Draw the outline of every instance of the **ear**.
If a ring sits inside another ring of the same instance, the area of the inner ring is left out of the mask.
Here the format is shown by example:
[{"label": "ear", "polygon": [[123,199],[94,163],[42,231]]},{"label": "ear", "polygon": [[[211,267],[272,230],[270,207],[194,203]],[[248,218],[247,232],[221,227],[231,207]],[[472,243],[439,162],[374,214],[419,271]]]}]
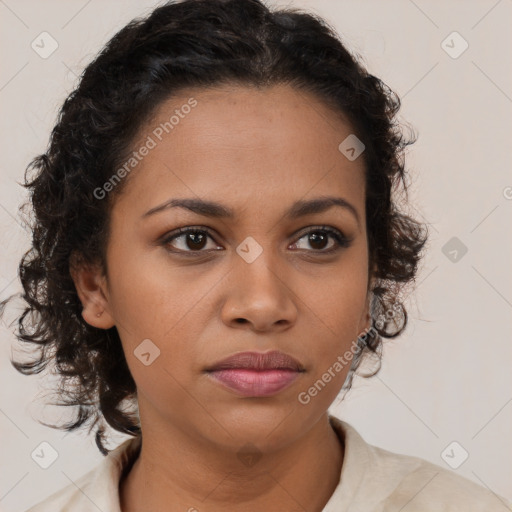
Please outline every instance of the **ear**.
[{"label": "ear", "polygon": [[75,285],[76,290],[83,307],[82,316],[87,323],[92,326],[103,329],[108,329],[114,326],[115,322],[109,306],[108,291],[106,276],[104,276],[99,265],[93,265],[80,263],[73,253],[71,258],[69,267],[71,276]]},{"label": "ear", "polygon": [[369,291],[367,295],[365,307],[361,316],[359,327],[358,334],[366,333],[371,327],[370,300],[371,302],[371,291]]},{"label": "ear", "polygon": [[359,333],[367,332],[371,327],[372,323],[371,318],[371,301],[373,293],[372,291],[375,285],[376,280],[375,275],[376,270],[376,266],[374,266],[373,273],[369,277],[368,289],[367,294],[366,300],[365,307],[362,314],[359,327]]}]

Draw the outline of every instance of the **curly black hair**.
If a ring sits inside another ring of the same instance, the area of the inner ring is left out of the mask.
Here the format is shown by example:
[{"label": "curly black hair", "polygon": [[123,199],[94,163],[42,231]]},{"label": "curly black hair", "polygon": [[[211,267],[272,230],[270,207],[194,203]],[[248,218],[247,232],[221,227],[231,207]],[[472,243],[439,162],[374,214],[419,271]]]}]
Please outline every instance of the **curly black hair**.
[{"label": "curly black hair", "polygon": [[[368,73],[359,57],[350,53],[332,27],[322,18],[297,9],[273,10],[259,0],[187,0],[160,5],[146,17],[133,20],[119,31],[84,70],[78,84],[62,105],[45,154],[35,157],[26,168],[23,186],[30,190],[30,200],[19,209],[31,203],[34,215],[29,223],[33,242],[19,263],[19,276],[23,289],[24,311],[18,318],[17,338],[38,352],[29,362],[10,361],[17,370],[25,375],[40,373],[50,362],[55,364],[60,384],[60,405],[77,407],[73,420],[63,425],[48,425],[70,431],[90,422],[89,432],[96,426],[96,443],[103,455],[109,452],[104,446],[106,423],[119,432],[134,436],[141,435],[139,418],[122,407],[125,403],[136,405],[137,388],[126,361],[116,326],[105,330],[92,327],[81,317],[82,306],[70,273],[70,264],[98,264],[107,276],[106,254],[111,208],[129,178],[118,183],[103,201],[96,192],[129,157],[137,132],[164,100],[190,87],[212,87],[226,84],[256,87],[287,84],[299,91],[310,92],[336,112],[347,117],[356,136],[365,144],[366,212],[370,270],[376,283],[371,290],[372,328],[359,339],[346,384],[350,387],[353,375],[365,354],[379,357],[383,339],[400,335],[408,321],[400,294],[415,279],[420,256],[427,239],[427,227],[398,209],[398,195],[407,190],[404,150],[417,139],[405,137],[396,116],[401,99],[378,78]],[[0,304],[1,315],[13,295]]]}]

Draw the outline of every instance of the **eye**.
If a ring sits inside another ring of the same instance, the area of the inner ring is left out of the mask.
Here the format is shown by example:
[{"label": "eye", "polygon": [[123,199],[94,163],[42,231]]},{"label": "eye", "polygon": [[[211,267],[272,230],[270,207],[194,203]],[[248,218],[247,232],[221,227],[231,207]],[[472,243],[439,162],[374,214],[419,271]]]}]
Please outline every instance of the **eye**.
[{"label": "eye", "polygon": [[[306,239],[305,244],[309,244],[313,248],[313,252],[318,252],[324,254],[329,254],[337,251],[342,248],[350,246],[351,241],[336,229],[325,226],[321,226],[309,230],[302,236],[299,239],[294,245],[296,248],[300,244],[300,240]],[[327,249],[325,249],[329,239],[333,239],[334,243]]]},{"label": "eye", "polygon": [[[207,245],[208,238],[213,239],[209,231],[203,228],[181,228],[163,239],[162,242],[165,246],[170,246],[175,248],[177,250],[169,249],[173,252],[206,252],[211,249],[203,250]],[[170,243],[175,241],[180,241],[177,248]],[[213,250],[214,250],[219,246],[215,246]]]},{"label": "eye", "polygon": [[[350,245],[351,241],[338,230],[327,226],[319,226],[304,232],[297,242],[291,246],[295,249],[305,249],[306,251],[327,254],[333,253]],[[180,228],[162,239],[162,244],[167,247],[171,247],[170,252],[190,254],[219,250],[219,246],[214,244],[213,247],[208,248],[208,239],[214,241],[213,236],[207,228],[188,227],[186,228]],[[312,250],[305,247],[300,247],[300,241],[304,239],[313,249]],[[326,249],[329,239],[334,240],[330,247]]]}]

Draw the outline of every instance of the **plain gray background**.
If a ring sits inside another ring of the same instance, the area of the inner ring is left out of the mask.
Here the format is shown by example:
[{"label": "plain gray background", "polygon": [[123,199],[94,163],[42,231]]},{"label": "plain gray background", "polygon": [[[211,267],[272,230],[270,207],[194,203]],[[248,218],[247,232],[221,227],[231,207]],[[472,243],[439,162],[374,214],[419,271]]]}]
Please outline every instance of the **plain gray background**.
[{"label": "plain gray background", "polygon": [[[345,400],[332,406],[333,413],[355,426],[367,441],[392,451],[418,456],[448,468],[442,453],[449,454],[453,466],[467,453],[469,458],[453,470],[512,500],[512,386],[509,367],[512,359],[511,327],[512,185],[510,144],[512,100],[511,45],[509,39],[512,4],[511,0],[451,1],[400,0],[380,1],[298,0],[266,3],[302,7],[324,16],[337,30],[351,50],[360,54],[371,72],[381,78],[403,98],[401,116],[418,131],[419,141],[408,150],[407,161],[412,181],[410,197],[414,215],[430,223],[431,239],[418,279],[418,285],[407,301],[410,320],[406,332],[397,339],[385,342],[383,369],[373,380],[357,379]],[[29,240],[18,218],[18,207],[25,199],[25,190],[17,184],[31,158],[44,151],[60,105],[73,88],[82,69],[107,40],[128,21],[153,9],[157,1],[69,0],[54,1],[0,0],[0,17],[3,64],[0,71],[1,129],[0,217],[1,235],[0,298],[19,290],[16,268]],[[0,509],[7,512],[21,511],[84,474],[103,458],[84,431],[71,435],[37,424],[36,417],[56,422],[66,412],[44,407],[44,390],[51,387],[50,379],[21,376],[8,362],[14,346],[13,327],[1,326],[0,427],[2,474],[0,482]],[[41,469],[30,456],[41,442],[49,442],[59,456],[48,469]],[[59,47],[45,59],[30,46],[46,31]],[[120,435],[112,437],[112,447],[123,439]],[[12,309],[5,319],[15,317]]]}]

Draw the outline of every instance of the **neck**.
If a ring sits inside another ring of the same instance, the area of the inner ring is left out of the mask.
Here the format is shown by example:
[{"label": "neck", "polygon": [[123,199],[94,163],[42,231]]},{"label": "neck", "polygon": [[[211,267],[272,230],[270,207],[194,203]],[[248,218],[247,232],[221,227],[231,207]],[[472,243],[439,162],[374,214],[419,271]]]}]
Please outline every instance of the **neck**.
[{"label": "neck", "polygon": [[253,510],[321,511],[338,485],[343,459],[343,443],[332,429],[326,412],[306,434],[279,450],[262,452],[252,450],[249,446],[244,450],[231,451],[212,445],[211,441],[192,439],[187,432],[175,427],[145,429],[141,418],[143,441],[139,456],[126,476],[120,483],[119,489],[122,512],[132,512],[137,510],[204,511],[212,512],[229,510],[235,512]]}]

